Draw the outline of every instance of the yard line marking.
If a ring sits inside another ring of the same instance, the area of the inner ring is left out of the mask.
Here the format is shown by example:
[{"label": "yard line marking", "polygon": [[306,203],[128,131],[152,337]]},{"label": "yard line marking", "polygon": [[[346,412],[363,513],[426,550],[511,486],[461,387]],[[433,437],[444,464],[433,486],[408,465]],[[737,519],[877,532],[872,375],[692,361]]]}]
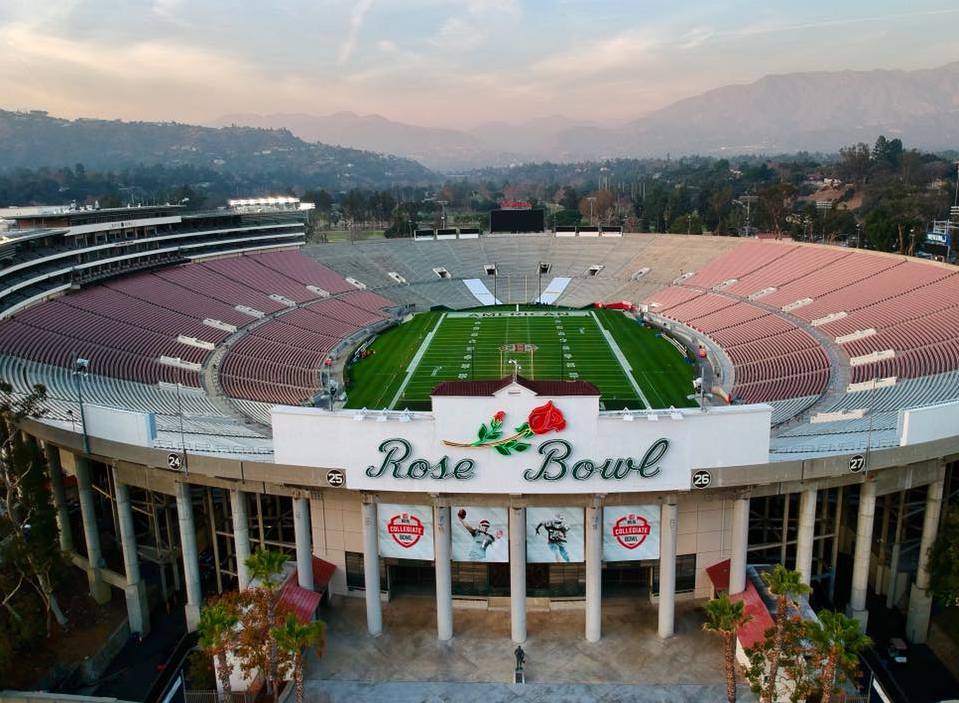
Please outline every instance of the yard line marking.
[{"label": "yard line marking", "polygon": [[397,391],[389,406],[389,409],[394,409],[410,381],[412,376],[423,357],[432,340],[446,316],[446,313],[443,313],[435,326],[425,337],[419,348],[411,361],[402,384]]},{"label": "yard line marking", "polygon": [[597,326],[601,331],[609,346],[620,365],[624,371],[627,379],[640,399],[645,404],[646,408],[651,410],[652,406],[633,376],[631,367],[622,351],[609,331],[605,329],[594,312],[590,311]]}]

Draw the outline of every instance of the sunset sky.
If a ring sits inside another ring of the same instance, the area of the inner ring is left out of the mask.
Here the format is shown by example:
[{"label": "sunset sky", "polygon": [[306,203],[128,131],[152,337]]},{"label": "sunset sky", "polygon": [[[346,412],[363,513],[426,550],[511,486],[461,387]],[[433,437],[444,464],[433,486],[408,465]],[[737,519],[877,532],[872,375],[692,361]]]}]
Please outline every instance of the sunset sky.
[{"label": "sunset sky", "polygon": [[267,0],[255,3],[242,0],[1,0],[0,5],[0,108],[45,109],[56,115],[207,122],[230,112],[304,112],[322,115],[346,109],[418,124],[467,127],[491,119],[515,122],[553,114],[598,121],[631,119],[685,96],[730,83],[749,82],[769,73],[822,70],[933,67],[959,59],[959,8],[954,0],[864,0],[788,2],[751,0],[656,2],[648,1],[546,0]]}]

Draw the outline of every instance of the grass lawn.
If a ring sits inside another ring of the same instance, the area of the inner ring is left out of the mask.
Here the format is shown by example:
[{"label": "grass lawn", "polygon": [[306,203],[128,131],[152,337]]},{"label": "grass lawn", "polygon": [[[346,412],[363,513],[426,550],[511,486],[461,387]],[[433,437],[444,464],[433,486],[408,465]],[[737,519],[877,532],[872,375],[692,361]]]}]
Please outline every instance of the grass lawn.
[{"label": "grass lawn", "polygon": [[[685,396],[692,392],[693,369],[673,346],[620,312],[563,310],[516,313],[511,309],[487,309],[450,313],[426,312],[378,337],[370,347],[372,353],[352,366],[348,406],[375,408],[387,407],[421,409],[427,406],[431,390],[443,380],[500,378],[511,373],[510,358],[521,365],[520,374],[535,379],[587,379],[599,388],[605,408],[644,408],[644,396],[651,407],[690,406]],[[536,345],[531,361],[529,352],[500,351],[501,346],[512,344]],[[411,376],[407,380],[407,370],[419,351],[421,355]],[[614,340],[614,346],[607,341],[602,328],[609,331]],[[423,342],[435,327],[436,333],[425,348]],[[391,402],[403,388],[396,403]]]}]

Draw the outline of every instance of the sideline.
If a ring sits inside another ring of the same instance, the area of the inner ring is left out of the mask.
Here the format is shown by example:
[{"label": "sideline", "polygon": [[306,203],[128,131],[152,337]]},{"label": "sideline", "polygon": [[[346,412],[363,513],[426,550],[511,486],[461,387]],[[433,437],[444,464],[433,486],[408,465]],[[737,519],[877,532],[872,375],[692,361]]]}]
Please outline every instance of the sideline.
[{"label": "sideline", "polygon": [[388,408],[392,410],[399,401],[424,355],[440,326],[446,318],[447,313],[443,313],[438,321],[431,331],[427,334],[413,358],[408,366],[404,380],[394,396]]},{"label": "sideline", "polygon": [[610,332],[603,326],[593,310],[590,314],[598,328],[600,329],[610,348],[625,373],[627,379],[630,383],[638,396],[649,410],[654,409],[641,389],[632,373],[632,368]]}]

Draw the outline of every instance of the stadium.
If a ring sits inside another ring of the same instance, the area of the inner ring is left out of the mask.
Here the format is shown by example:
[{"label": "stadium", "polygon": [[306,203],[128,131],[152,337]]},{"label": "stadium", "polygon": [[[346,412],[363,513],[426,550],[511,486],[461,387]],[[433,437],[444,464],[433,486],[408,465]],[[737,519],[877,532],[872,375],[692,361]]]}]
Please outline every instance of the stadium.
[{"label": "stadium", "polygon": [[195,629],[203,597],[249,584],[244,558],[259,547],[287,551],[297,571],[287,597],[307,613],[321,606],[360,614],[341,623],[358,638],[415,630],[444,642],[461,635],[478,610],[509,622],[492,646],[547,637],[574,622],[585,642],[598,643],[610,629],[632,640],[692,637],[700,627],[685,605],[723,589],[743,599],[763,624],[757,565],[783,562],[799,571],[821,597],[866,623],[875,597],[904,613],[911,642],[926,641],[931,607],[928,555],[946,498],[959,488],[959,272],[949,265],[857,249],[776,240],[594,231],[482,234],[449,230],[403,239],[307,245],[299,202],[236,201],[228,210],[187,214],[178,206],[37,212],[19,216],[0,242],[0,375],[23,397],[38,383],[47,387],[44,415],[26,421],[25,432],[46,448],[64,552],[88,574],[91,594],[101,601],[122,590],[132,632],[150,632],[151,597],[185,602],[186,622]]}]

